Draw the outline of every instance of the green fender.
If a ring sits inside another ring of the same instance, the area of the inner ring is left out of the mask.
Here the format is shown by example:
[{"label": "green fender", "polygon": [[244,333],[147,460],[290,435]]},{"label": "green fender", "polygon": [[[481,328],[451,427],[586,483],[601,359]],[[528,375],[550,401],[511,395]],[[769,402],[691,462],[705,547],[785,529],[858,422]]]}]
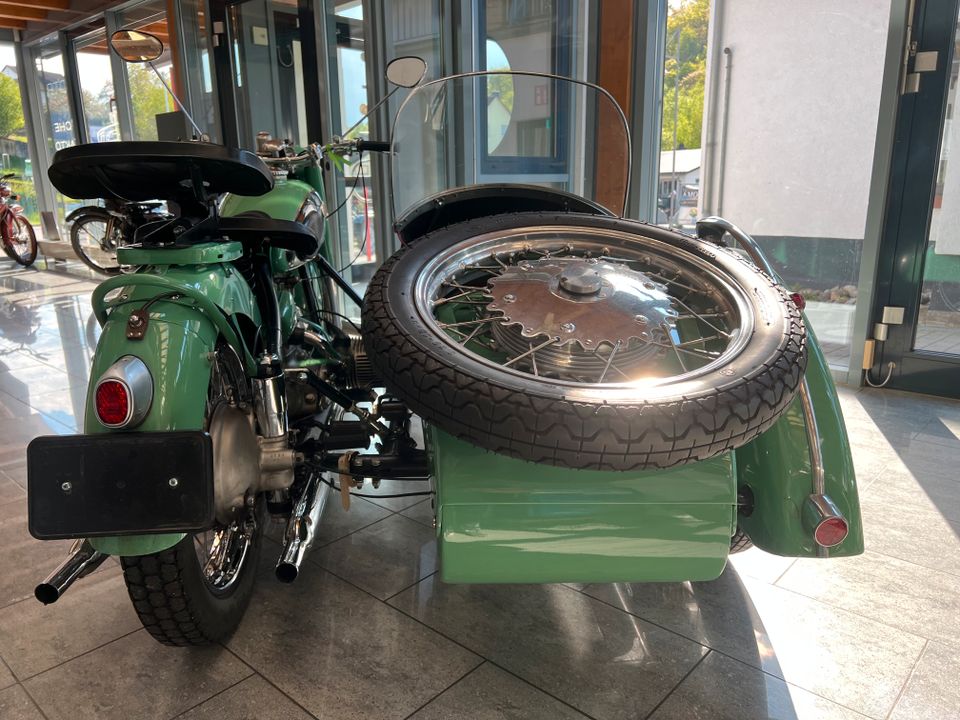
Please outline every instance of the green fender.
[{"label": "green fender", "polygon": [[[210,265],[149,268],[150,272],[110,279],[96,290],[93,299],[94,310],[99,318],[105,318],[102,335],[93,358],[83,431],[88,434],[115,432],[98,423],[93,405],[93,391],[97,379],[117,360],[126,355],[135,355],[147,365],[154,383],[153,403],[145,419],[135,430],[141,432],[202,429],[211,370],[210,355],[222,333],[225,314],[244,313],[259,323],[259,312],[251,290],[241,275],[228,265]],[[90,538],[90,542],[99,551],[115,555],[140,555],[158,552],[173,546],[183,538],[183,534],[153,534],[149,535]],[[192,290],[207,301],[207,312],[189,296],[176,300],[158,300],[150,305],[148,327],[142,340],[132,340],[125,337],[128,316],[151,299],[169,292],[171,288]],[[117,287],[122,288],[118,297],[105,304],[102,297]]]},{"label": "green fender", "polygon": [[[753,509],[749,516],[740,515],[738,522],[758,548],[777,555],[800,557],[817,557],[819,553],[811,533],[802,520],[803,505],[813,489],[807,429],[798,397],[773,426],[756,439],[735,451],[739,490],[749,489],[753,497]],[[827,552],[831,558],[863,553],[863,531],[853,461],[837,393],[827,363],[808,321],[808,363],[805,376],[810,390],[813,410],[820,436],[824,470],[825,492],[836,504],[848,522],[848,534],[844,541]]]}]

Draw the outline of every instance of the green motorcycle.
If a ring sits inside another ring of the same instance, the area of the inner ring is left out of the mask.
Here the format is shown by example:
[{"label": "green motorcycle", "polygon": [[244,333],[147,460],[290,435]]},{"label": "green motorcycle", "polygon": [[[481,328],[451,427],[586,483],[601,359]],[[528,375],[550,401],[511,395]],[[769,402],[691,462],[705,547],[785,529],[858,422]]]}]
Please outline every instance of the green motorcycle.
[{"label": "green motorcycle", "polygon": [[[29,528],[38,539],[79,538],[71,555],[35,592],[47,604],[111,555],[119,556],[131,599],[145,627],[162,643],[188,646],[225,638],[239,622],[251,595],[267,517],[287,520],[276,576],[287,583],[296,579],[332,490],[345,496],[363,479],[430,480],[443,581],[467,583],[709,580],[721,574],[730,553],[750,545],[789,556],[844,556],[863,552],[855,479],[836,393],[818,344],[802,319],[802,298],[788,295],[750,236],[718,217],[701,220],[697,239],[623,218],[631,153],[626,118],[609,93],[592,84],[537,72],[468,73],[423,83],[423,61],[401,57],[386,72],[398,87],[412,87],[394,121],[390,143],[347,139],[299,150],[262,136],[259,155],[200,142],[99,144],[62,149],[49,170],[53,185],[70,198],[165,199],[175,218],[142,226],[117,260],[139,270],[104,281],[92,298],[103,331],[93,362],[84,435],[36,438],[28,448]],[[327,246],[321,170],[325,162],[367,150],[390,152],[396,232],[403,247],[376,272],[362,301],[332,266]],[[138,34],[126,53],[140,62],[156,55],[148,36]],[[339,312],[340,302],[363,304],[360,329]]]}]

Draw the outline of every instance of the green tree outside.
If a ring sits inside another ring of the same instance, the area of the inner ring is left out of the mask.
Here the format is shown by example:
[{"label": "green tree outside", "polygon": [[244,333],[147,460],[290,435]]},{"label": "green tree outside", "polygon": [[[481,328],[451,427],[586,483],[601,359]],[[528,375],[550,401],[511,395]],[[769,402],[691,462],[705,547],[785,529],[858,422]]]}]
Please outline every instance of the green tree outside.
[{"label": "green tree outside", "polygon": [[0,74],[0,137],[7,137],[22,129],[24,125],[24,118],[22,112],[22,106],[18,82],[4,74]]},{"label": "green tree outside", "polygon": [[699,148],[701,144],[707,41],[710,7],[710,0],[687,0],[669,14],[667,24],[666,56],[663,89],[663,105],[661,150],[672,150],[674,146],[674,112],[677,86],[679,82],[679,99],[676,122],[677,146],[685,148]]},{"label": "green tree outside", "polygon": [[128,67],[128,80],[133,116],[134,139],[141,140],[157,140],[156,115],[176,109],[175,103],[154,73],[148,66],[131,63]]}]

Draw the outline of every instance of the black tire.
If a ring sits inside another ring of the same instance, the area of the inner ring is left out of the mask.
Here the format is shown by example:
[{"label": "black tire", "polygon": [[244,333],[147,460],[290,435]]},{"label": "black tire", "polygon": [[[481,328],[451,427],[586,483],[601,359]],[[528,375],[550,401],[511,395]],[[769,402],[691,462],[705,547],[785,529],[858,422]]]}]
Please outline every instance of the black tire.
[{"label": "black tire", "polygon": [[[80,216],[71,225],[70,234],[72,247],[76,255],[83,263],[96,272],[107,275],[118,275],[121,269],[119,264],[109,264],[97,262],[90,256],[82,241],[82,233],[85,227],[94,223],[104,223],[105,232],[110,232],[112,226],[111,217],[107,215],[98,213],[89,213]],[[91,237],[95,237],[95,233],[88,230],[87,234]]]},{"label": "black tire", "polygon": [[14,247],[14,238],[3,242],[4,251],[11,259],[24,266],[31,266],[36,259],[38,252],[38,245],[34,229],[28,220],[21,215],[15,215],[14,220],[15,226],[19,227],[18,237],[22,231],[26,236],[26,246],[19,250]]},{"label": "black tire", "polygon": [[735,533],[732,537],[730,543],[730,554],[740,553],[753,547],[753,544],[749,536],[738,526]]},{"label": "black tire", "polygon": [[[248,515],[253,519],[252,533],[233,582],[216,589],[205,579],[195,544],[195,535],[188,535],[173,547],[161,552],[139,556],[120,556],[120,560],[129,594],[135,610],[142,623],[155,639],[166,645],[177,646],[202,645],[226,640],[240,622],[252,595],[258,567],[265,521],[265,501],[261,495]],[[235,356],[220,354],[221,376],[230,387],[239,388],[244,381],[243,370]],[[207,421],[213,416],[212,406],[220,399],[212,399],[208,404]],[[224,396],[215,390],[211,382],[211,398]]]},{"label": "black tire", "polygon": [[[769,427],[787,407],[799,388],[806,362],[806,334],[800,312],[784,290],[737,254],[706,242],[636,222],[605,217],[547,213],[522,213],[482,218],[443,228],[420,238],[391,257],[372,278],[364,301],[362,329],[369,356],[390,390],[406,402],[411,409],[446,432],[484,448],[516,458],[570,468],[621,471],[671,467],[709,458],[745,444]],[[719,269],[729,280],[744,289],[758,319],[748,343],[732,361],[693,381],[678,382],[658,399],[623,402],[623,392],[594,385],[579,385],[572,400],[570,386],[496,368],[446,341],[422,318],[413,301],[415,282],[431,259],[456,243],[469,243],[480,235],[545,227],[614,229],[665,243],[672,255],[688,254]]]}]

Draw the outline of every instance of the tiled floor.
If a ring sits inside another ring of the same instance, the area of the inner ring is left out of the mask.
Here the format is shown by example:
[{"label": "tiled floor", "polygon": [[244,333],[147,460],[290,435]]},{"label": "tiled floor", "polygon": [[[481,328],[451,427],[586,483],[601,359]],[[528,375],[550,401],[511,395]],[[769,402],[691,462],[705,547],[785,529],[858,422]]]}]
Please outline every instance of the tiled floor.
[{"label": "tiled floor", "polygon": [[75,585],[58,604],[44,608],[32,598],[32,587],[62,559],[67,543],[34,542],[26,532],[24,445],[37,434],[73,432],[81,420],[91,337],[87,294],[94,285],[80,274],[16,269],[4,261],[0,270],[0,718],[291,718],[706,718],[959,718],[960,703],[960,404],[890,392],[843,391],[841,396],[855,451],[868,549],[863,557],[828,561],[783,559],[752,550],[735,558],[721,578],[709,583],[582,586],[447,586],[439,584],[427,502],[356,499],[349,515],[332,503],[324,520],[321,545],[294,586],[279,585],[270,574],[278,545],[268,542],[254,601],[236,635],[223,647],[186,651],[159,646],[140,628],[127,597],[115,562]]}]

